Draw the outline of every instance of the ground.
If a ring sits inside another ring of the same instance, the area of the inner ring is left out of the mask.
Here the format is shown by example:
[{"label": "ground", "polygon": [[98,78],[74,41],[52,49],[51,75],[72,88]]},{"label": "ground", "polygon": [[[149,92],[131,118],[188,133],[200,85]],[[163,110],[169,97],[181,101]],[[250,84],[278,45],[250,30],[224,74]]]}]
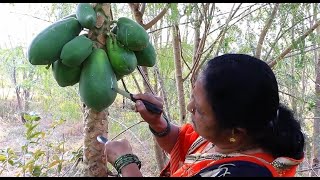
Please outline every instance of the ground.
[{"label": "ground", "polygon": [[[54,129],[53,133],[50,136],[46,137],[46,141],[54,143],[65,141],[63,149],[65,158],[68,158],[72,152],[82,147],[83,141],[83,121],[79,120],[78,122],[71,121],[67,121],[61,125]],[[136,134],[132,133],[132,131],[128,131],[118,138],[127,138],[131,143],[134,153],[139,157],[142,162],[142,166],[141,170],[143,175],[148,177],[153,176],[157,176],[159,171],[156,165],[156,161],[154,157],[153,145],[149,139],[153,136],[148,136],[149,140],[142,140],[138,138]],[[0,125],[1,129],[0,134],[0,149],[4,149],[8,147],[12,148],[17,154],[21,153],[21,148],[26,141],[26,139],[24,136],[26,129],[20,119],[14,118],[10,120],[7,120],[0,117]],[[52,129],[49,125],[52,123],[50,119],[41,119],[37,130],[45,131],[48,135]],[[75,162],[66,164],[59,176],[77,176],[81,176],[81,174],[78,174],[74,171],[70,171],[71,167]],[[0,176],[15,176],[17,172],[16,168],[11,167],[4,171]],[[46,149],[44,144],[41,148],[46,151]],[[77,167],[82,168],[81,163]],[[110,126],[112,125],[112,122],[109,122]],[[138,125],[141,126],[146,126],[144,125]],[[0,168],[1,171],[1,165]]]}]

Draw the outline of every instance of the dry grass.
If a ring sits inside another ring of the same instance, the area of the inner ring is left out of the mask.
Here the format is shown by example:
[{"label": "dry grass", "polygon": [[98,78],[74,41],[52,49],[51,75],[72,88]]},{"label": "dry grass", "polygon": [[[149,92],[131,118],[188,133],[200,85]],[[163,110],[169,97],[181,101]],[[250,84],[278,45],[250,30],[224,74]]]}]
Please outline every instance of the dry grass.
[{"label": "dry grass", "polygon": [[[129,140],[133,149],[133,151],[139,158],[142,162],[142,166],[141,171],[144,176],[149,177],[158,176],[159,172],[156,162],[153,147],[153,142],[151,134],[142,134],[136,130],[147,128],[146,123],[141,123],[117,137],[116,139],[125,138]],[[45,139],[46,141],[56,143],[64,141],[64,151],[75,151],[83,146],[83,121],[81,119],[77,121],[67,121],[56,127],[50,135],[46,135]],[[24,134],[26,129],[21,121],[17,118],[13,118],[9,120],[0,118],[0,126],[2,130],[0,132],[0,149],[4,149],[8,147],[12,148],[16,152],[21,152],[21,148],[26,140]],[[115,137],[121,131],[129,127],[121,120],[122,116],[117,116],[118,121],[116,122],[111,120],[112,113],[110,113],[109,130],[117,125],[117,129],[113,132],[109,133],[109,138]],[[38,131],[43,131],[48,134],[52,129],[50,126],[53,120],[46,118],[42,118],[38,127]],[[3,172],[0,176],[15,176],[17,172],[17,168],[9,168],[8,171]],[[82,176],[71,171],[65,176]],[[63,171],[68,171],[73,164],[67,164]],[[82,166],[81,162],[76,169],[81,169]],[[45,149],[45,144],[42,144],[40,148]],[[114,172],[114,169],[110,169]],[[145,131],[147,133],[151,132]]]}]

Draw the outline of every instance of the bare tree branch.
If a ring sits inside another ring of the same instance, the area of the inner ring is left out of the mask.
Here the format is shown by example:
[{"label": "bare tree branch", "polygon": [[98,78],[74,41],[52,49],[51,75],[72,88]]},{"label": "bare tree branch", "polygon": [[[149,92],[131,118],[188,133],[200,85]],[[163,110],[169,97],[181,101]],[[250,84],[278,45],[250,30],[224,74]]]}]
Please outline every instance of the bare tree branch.
[{"label": "bare tree branch", "polygon": [[[251,9],[252,6],[257,5],[255,4],[251,6],[245,10],[240,13],[238,14],[240,15],[235,16],[234,19],[235,19],[242,15],[242,17],[241,17],[235,22],[230,25],[230,26],[233,25],[243,19],[247,16],[260,9],[267,5],[267,4],[262,5],[256,9],[253,10],[244,15],[242,14],[245,12],[250,9]],[[208,33],[208,35],[214,32],[219,29],[223,28],[225,25],[225,24],[222,25],[213,30]],[[216,17],[218,16],[213,16]],[[230,11],[229,13],[231,13]]]},{"label": "bare tree branch", "polygon": [[303,40],[320,25],[320,20],[318,21],[307,31],[295,41],[286,49],[276,58],[272,61],[267,64],[272,68],[277,64],[277,62],[285,57],[285,55],[289,53],[297,42],[299,42]]},{"label": "bare tree branch", "polygon": [[320,166],[316,167],[313,167],[305,169],[299,170],[296,171],[298,172],[302,172],[309,171],[317,169],[320,169]]},{"label": "bare tree branch", "polygon": [[141,25],[143,25],[142,17],[143,15],[139,10],[139,3],[128,3],[129,6],[133,14],[136,21]]},{"label": "bare tree branch", "polygon": [[268,20],[263,28],[259,37],[259,41],[258,42],[256,51],[255,56],[256,58],[260,58],[262,49],[262,46],[266,35],[270,27],[279,7],[279,3],[276,3],[274,7],[272,12]]},{"label": "bare tree branch", "polygon": [[[302,53],[300,52],[296,52],[298,53],[292,53],[285,56],[284,58],[287,58],[299,55]],[[320,47],[313,47],[313,48],[306,50],[303,52],[307,52],[315,50],[320,49]],[[313,46],[312,44],[311,48]]]},{"label": "bare tree branch", "polygon": [[[154,33],[154,32],[168,28],[171,28],[173,26],[171,25],[167,25],[169,26],[165,26],[151,31],[148,32],[150,33]],[[178,25],[183,25],[195,22],[196,21],[188,21],[190,22],[185,22]]]},{"label": "bare tree branch", "polygon": [[143,15],[145,11],[146,3],[140,3],[142,4],[140,10],[141,14]]},{"label": "bare tree branch", "polygon": [[48,22],[53,23],[53,22],[48,20],[37,17],[29,14],[14,12],[10,11],[9,13],[17,14],[31,17],[37,19]]},{"label": "bare tree branch", "polygon": [[153,19],[151,21],[145,25],[144,24],[144,28],[147,30],[148,29],[158,22],[166,13],[169,8],[169,4],[170,4],[169,2],[165,8],[164,6],[164,9]]},{"label": "bare tree branch", "polygon": [[237,7],[233,13],[231,13],[235,5],[236,4],[234,4],[231,11],[230,12],[229,17],[228,17],[226,22],[225,25],[224,29],[222,30],[223,32],[219,42],[218,46],[216,50],[215,56],[217,56],[219,52],[221,45],[224,40],[225,35],[228,29],[228,26],[230,22],[235,14],[239,9],[241,5],[241,4]]},{"label": "bare tree branch", "polygon": [[[278,34],[275,40],[272,45],[269,46],[271,47],[269,51],[264,59],[267,60],[273,49],[273,48],[277,43],[284,35],[286,33],[293,28],[298,24],[303,21],[311,17],[312,16],[307,16],[309,17],[304,18],[299,21],[295,22],[292,26],[287,29],[282,33],[281,32],[282,27],[281,25],[280,28],[280,29]],[[280,36],[280,32],[281,34]]]}]

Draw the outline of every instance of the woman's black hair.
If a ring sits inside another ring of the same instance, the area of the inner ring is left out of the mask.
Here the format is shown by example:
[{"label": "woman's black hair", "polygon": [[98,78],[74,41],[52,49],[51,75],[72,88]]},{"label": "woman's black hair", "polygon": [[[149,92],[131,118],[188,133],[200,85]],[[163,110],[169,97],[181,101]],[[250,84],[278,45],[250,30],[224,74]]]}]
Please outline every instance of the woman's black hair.
[{"label": "woman's black hair", "polygon": [[263,148],[271,152],[276,157],[284,156],[299,159],[303,157],[304,139],[300,124],[294,116],[292,111],[285,106],[279,103],[279,98],[278,85],[274,74],[269,66],[264,61],[248,55],[242,54],[225,54],[209,60],[202,73],[204,80],[204,87],[207,93],[207,96],[221,128],[245,128],[249,136],[258,144]]}]

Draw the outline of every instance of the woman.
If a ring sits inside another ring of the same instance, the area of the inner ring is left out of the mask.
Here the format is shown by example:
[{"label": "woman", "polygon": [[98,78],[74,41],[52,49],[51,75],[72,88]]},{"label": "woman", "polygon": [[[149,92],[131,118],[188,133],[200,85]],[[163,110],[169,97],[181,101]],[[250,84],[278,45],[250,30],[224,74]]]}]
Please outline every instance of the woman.
[{"label": "woman", "polygon": [[[199,75],[195,83],[187,109],[191,114],[191,122],[179,127],[169,122],[162,116],[148,112],[141,101],[136,101],[136,109],[148,124],[151,131],[156,137],[158,144],[171,156],[168,164],[162,171],[160,176],[200,176],[204,177],[239,176],[295,176],[297,166],[303,161],[304,138],[299,123],[293,116],[292,112],[279,102],[278,85],[275,77],[269,66],[264,62],[251,56],[242,54],[227,54],[210,59],[205,68]],[[139,169],[140,162],[136,156],[132,154],[132,150],[127,140],[111,141],[105,145],[105,154],[109,162],[114,165],[122,176],[141,176]],[[133,97],[140,99],[144,99],[153,103],[162,108],[163,104],[162,100],[149,94],[137,94]]]}]

